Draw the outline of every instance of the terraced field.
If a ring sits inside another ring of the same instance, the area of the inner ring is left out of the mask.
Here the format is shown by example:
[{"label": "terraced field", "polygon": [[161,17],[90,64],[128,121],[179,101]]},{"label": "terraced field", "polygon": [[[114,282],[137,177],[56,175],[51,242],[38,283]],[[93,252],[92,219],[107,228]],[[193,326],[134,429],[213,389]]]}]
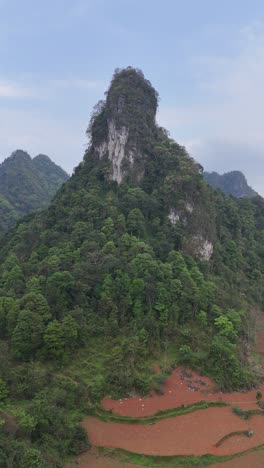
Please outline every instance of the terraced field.
[{"label": "terraced field", "polygon": [[[169,467],[191,465],[202,466],[249,467],[255,468],[264,466],[264,414],[256,403],[256,390],[242,393],[237,392],[224,394],[215,390],[213,383],[209,379],[179,366],[169,377],[163,387],[161,395],[151,394],[144,398],[138,396],[119,400],[103,399],[101,407],[94,409],[93,414],[86,418],[83,423],[96,450],[91,454],[85,454],[78,458],[79,467],[109,468],[139,466],[165,466]],[[258,354],[264,353],[264,336],[263,329],[264,321],[259,325],[258,342]],[[239,406],[247,419],[237,416],[232,410],[232,406]],[[260,389],[264,396],[264,384]]]}]

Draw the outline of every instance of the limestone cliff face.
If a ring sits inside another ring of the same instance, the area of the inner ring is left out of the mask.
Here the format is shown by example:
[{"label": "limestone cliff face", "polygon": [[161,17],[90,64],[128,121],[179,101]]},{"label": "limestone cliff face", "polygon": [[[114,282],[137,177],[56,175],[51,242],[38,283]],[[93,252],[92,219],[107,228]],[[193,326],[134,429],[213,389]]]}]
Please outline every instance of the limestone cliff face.
[{"label": "limestone cliff face", "polygon": [[144,164],[144,160],[151,152],[157,129],[155,118],[156,114],[158,99],[157,93],[141,72],[128,67],[129,68],[116,72],[107,93],[107,97],[105,101],[100,101],[95,109],[88,131],[91,141],[93,150],[101,160],[108,159],[111,163],[109,178],[119,184],[128,176],[130,180],[136,183],[142,180],[145,171]]},{"label": "limestone cliff face", "polygon": [[[208,239],[205,235],[198,233],[200,234],[192,234],[186,242],[184,249],[185,252],[201,260],[208,261],[210,260],[213,254],[214,250],[214,246],[212,241]],[[192,220],[192,215],[195,209],[195,207],[192,203],[186,202],[181,210],[174,208],[170,209],[168,216],[169,221],[173,225],[182,224],[182,226],[187,227]],[[199,224],[198,224],[195,229],[199,229]]]},{"label": "limestone cliff face", "polygon": [[194,208],[193,204],[189,202],[185,202],[182,208],[181,209],[171,208],[168,217],[172,225],[174,225],[178,223],[178,222],[182,222],[183,225],[186,225],[188,222],[188,218],[193,212]]},{"label": "limestone cliff face", "polygon": [[127,148],[127,144],[129,135],[129,130],[126,126],[122,126],[119,130],[116,126],[115,121],[112,119],[107,122],[108,128],[108,134],[106,140],[102,142],[99,146],[95,147],[95,149],[98,154],[100,159],[107,157],[112,163],[112,172],[111,179],[119,184],[123,181],[124,176],[127,174],[127,170],[132,168],[134,161],[135,156],[132,150]]}]

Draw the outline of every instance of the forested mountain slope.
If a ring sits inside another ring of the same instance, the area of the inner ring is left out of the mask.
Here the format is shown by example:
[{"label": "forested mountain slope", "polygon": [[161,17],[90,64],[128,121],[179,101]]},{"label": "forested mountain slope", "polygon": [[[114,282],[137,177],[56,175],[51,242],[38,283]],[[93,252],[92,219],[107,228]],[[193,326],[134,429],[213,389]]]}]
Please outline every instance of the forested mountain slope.
[{"label": "forested mountain slope", "polygon": [[249,186],[245,177],[243,173],[239,171],[231,171],[221,175],[216,172],[204,172],[204,176],[207,182],[214,188],[218,188],[227,194],[232,195],[238,198],[253,196],[259,195]]},{"label": "forested mountain slope", "polygon": [[17,150],[0,165],[0,232],[5,231],[9,228],[14,225],[17,219],[31,212],[47,206],[59,188],[68,178],[66,172],[54,163],[45,155],[39,155],[32,159],[27,153],[21,150]]},{"label": "forested mountain slope", "polygon": [[[48,209],[19,224],[16,230],[5,236],[1,246],[1,278],[0,319],[1,326],[0,397],[3,409],[4,430],[0,438],[0,455],[7,460],[13,457],[13,466],[59,466],[63,457],[79,452],[88,443],[78,421],[88,402],[92,403],[107,394],[122,395],[132,391],[147,392],[152,385],[157,386],[171,364],[181,363],[209,374],[222,389],[250,387],[262,376],[249,353],[255,325],[251,307],[263,307],[264,241],[264,201],[259,197],[236,200],[210,188],[204,179],[199,164],[189,157],[184,148],[168,137],[165,130],[157,126],[155,118],[158,104],[158,94],[140,71],[129,67],[115,72],[105,99],[96,106],[88,129],[90,144],[81,163],[70,180],[61,187]],[[18,427],[10,444],[9,419]],[[159,377],[152,371],[155,361],[162,365],[162,373]],[[31,458],[40,464],[30,465]]]}]

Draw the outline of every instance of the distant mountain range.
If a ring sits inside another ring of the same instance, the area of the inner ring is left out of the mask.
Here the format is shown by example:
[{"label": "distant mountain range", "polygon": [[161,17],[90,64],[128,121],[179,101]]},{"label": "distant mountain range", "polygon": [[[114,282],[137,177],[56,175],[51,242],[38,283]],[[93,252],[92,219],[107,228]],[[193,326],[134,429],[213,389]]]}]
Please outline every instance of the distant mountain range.
[{"label": "distant mountain range", "polygon": [[21,150],[17,150],[0,165],[0,234],[14,225],[17,220],[23,216],[39,209],[47,206],[59,188],[69,177],[65,171],[57,165],[46,155],[40,154],[32,159],[28,153]]},{"label": "distant mountain range", "polygon": [[216,172],[204,172],[204,176],[206,180],[212,187],[221,189],[225,193],[231,195],[238,198],[249,197],[258,195],[258,193],[253,190],[248,184],[246,178],[242,172],[238,171],[230,171],[221,175]]}]

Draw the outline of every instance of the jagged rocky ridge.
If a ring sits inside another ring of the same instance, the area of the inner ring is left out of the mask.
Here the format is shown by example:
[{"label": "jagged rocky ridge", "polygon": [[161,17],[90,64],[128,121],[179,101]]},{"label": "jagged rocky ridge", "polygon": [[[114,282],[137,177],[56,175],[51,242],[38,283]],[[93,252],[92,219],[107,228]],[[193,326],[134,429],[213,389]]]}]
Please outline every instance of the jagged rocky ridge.
[{"label": "jagged rocky ridge", "polygon": [[238,198],[255,196],[259,195],[248,185],[245,175],[240,171],[231,171],[221,175],[216,172],[204,172],[204,176],[206,181],[214,188],[218,188],[224,192],[225,194],[232,195]]}]

